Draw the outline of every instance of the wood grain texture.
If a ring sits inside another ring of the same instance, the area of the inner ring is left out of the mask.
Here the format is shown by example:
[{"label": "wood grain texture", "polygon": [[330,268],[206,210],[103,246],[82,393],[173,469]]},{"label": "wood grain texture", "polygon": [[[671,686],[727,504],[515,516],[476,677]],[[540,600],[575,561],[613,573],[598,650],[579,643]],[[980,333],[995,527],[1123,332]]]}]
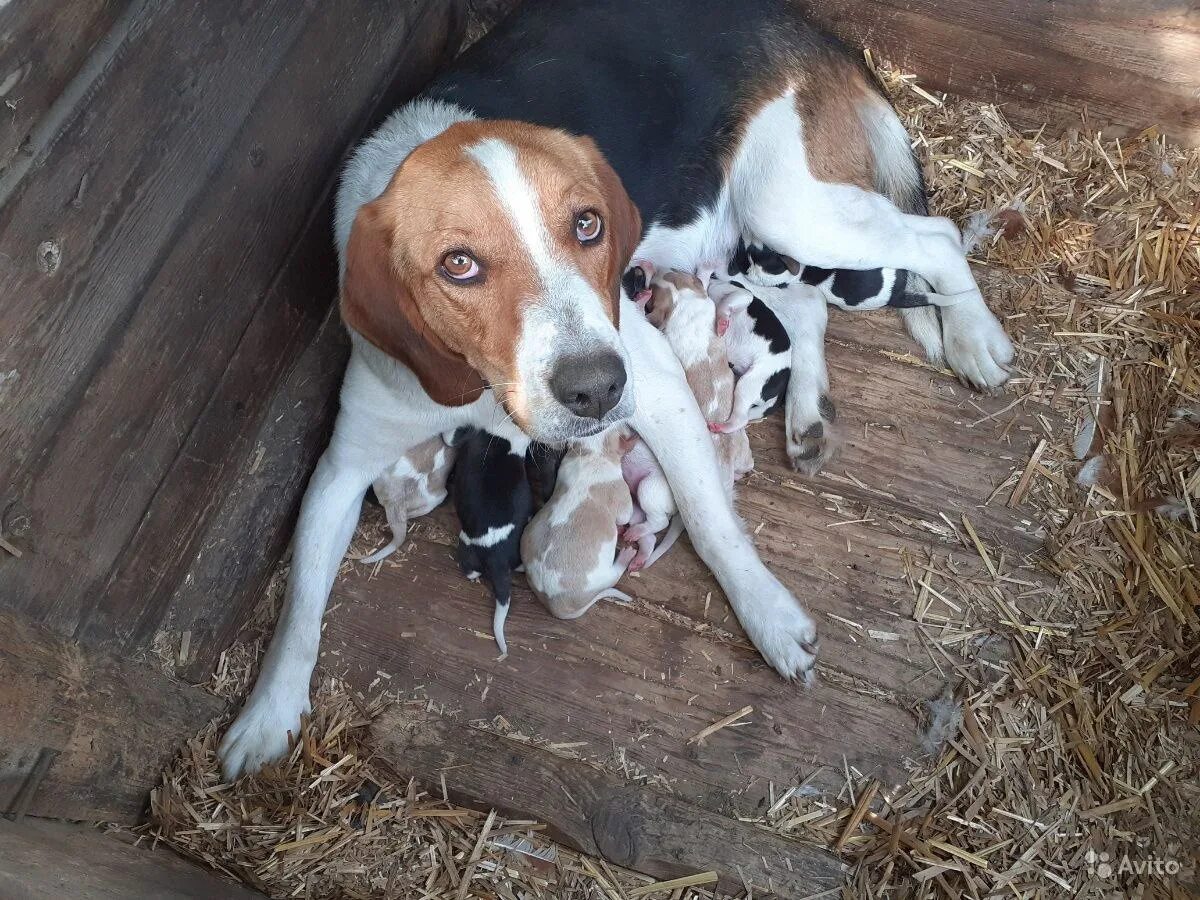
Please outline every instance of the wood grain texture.
[{"label": "wood grain texture", "polygon": [[135,823],[140,820],[150,791],[183,739],[192,734],[222,710],[224,703],[206,692],[171,679],[150,668],[84,647],[18,615],[0,611],[0,810],[8,810],[43,748],[58,751],[26,811],[33,816]]},{"label": "wood grain texture", "polygon": [[1159,124],[1174,140],[1193,145],[1200,141],[1200,7],[1190,0],[957,0],[795,0],[814,19],[856,46],[866,46],[918,75],[926,88],[947,90],[963,96],[1004,103],[1006,111],[1019,122],[1037,126],[1049,121],[1055,129],[1080,124],[1080,112],[1086,107],[1093,126],[1110,125],[1129,131]]},{"label": "wood grain texture", "polygon": [[[89,114],[70,121],[41,164],[23,179],[0,214],[0,240],[17,264],[0,271],[0,291],[28,299],[0,311],[0,368],[10,373],[0,454],[0,514],[26,523],[14,538],[25,555],[0,559],[0,590],[7,603],[82,639],[131,650],[147,646],[194,567],[211,565],[206,555],[238,552],[213,529],[228,492],[264,449],[257,468],[290,473],[265,489],[277,505],[243,499],[264,513],[256,540],[277,555],[319,440],[261,444],[256,439],[281,384],[316,335],[336,294],[334,256],[329,235],[332,190],[343,155],[362,133],[423,84],[457,46],[462,28],[460,4],[425,0],[402,4],[247,3],[239,10],[184,0],[150,8],[88,97]],[[195,635],[196,647],[242,608],[236,598],[253,597],[270,562],[258,555],[255,569],[231,561],[226,582],[202,598],[213,627]],[[317,433],[328,425],[334,388],[311,409]],[[49,240],[59,249],[51,265],[40,248]]]},{"label": "wood grain texture", "polygon": [[85,65],[95,45],[108,31],[128,3],[124,0],[73,0],[60,3],[36,3],[14,2],[0,6],[0,177],[8,169],[18,154],[35,152],[27,143],[33,129],[57,100],[68,83]]},{"label": "wood grain texture", "polygon": [[19,825],[0,819],[0,895],[10,900],[198,900],[250,900],[264,896],[211,871],[199,868],[163,847],[154,851],[145,846],[134,846],[118,837],[83,825],[27,820]]},{"label": "wood grain texture", "polygon": [[715,869],[725,890],[744,890],[743,878],[759,893],[767,889],[782,897],[798,897],[834,888],[841,880],[842,864],[826,852],[702,809],[649,786],[636,786],[584,763],[429,715],[389,711],[372,724],[381,755],[400,773],[410,775],[436,791],[444,774],[453,801],[472,806],[495,809],[511,817],[530,817],[547,825],[551,836],[582,851],[663,880]]}]

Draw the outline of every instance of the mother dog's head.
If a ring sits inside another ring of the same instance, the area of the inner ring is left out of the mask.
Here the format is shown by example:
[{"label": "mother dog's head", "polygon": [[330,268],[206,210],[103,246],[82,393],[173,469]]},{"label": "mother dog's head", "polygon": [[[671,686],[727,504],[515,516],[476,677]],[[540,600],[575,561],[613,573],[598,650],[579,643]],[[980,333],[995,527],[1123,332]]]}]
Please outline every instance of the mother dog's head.
[{"label": "mother dog's head", "polygon": [[518,424],[537,440],[557,441],[594,433],[633,412],[632,391],[627,384],[628,360],[617,333],[621,275],[641,237],[640,216],[618,178],[591,140],[519,122],[463,121],[417,147],[404,161],[381,196],[359,210],[348,241],[341,304],[344,321],[373,345],[408,366],[432,399],[443,405],[466,405],[490,387]]}]

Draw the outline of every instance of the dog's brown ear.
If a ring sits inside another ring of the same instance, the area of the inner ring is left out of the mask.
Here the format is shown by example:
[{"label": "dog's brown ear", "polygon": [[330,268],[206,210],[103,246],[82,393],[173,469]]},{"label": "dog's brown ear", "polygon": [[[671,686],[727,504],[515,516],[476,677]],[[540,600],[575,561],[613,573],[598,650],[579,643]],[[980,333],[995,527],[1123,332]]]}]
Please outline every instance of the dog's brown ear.
[{"label": "dog's brown ear", "polygon": [[608,206],[607,227],[612,238],[615,254],[610,264],[609,281],[610,290],[614,305],[619,298],[620,280],[642,238],[642,223],[639,211],[626,191],[618,175],[605,158],[593,140],[585,137],[581,139],[586,145]]},{"label": "dog's brown ear", "polygon": [[784,254],[779,254],[784,264],[788,271],[793,277],[799,275],[802,267],[798,261],[791,257]]},{"label": "dog's brown ear", "polygon": [[448,406],[459,406],[474,402],[486,387],[484,380],[467,362],[465,358],[452,350],[429,328],[414,297],[396,268],[392,234],[378,200],[363,206],[356,216],[346,251],[346,264],[340,303],[343,321],[376,347],[405,365],[414,373],[429,396],[437,403]]}]

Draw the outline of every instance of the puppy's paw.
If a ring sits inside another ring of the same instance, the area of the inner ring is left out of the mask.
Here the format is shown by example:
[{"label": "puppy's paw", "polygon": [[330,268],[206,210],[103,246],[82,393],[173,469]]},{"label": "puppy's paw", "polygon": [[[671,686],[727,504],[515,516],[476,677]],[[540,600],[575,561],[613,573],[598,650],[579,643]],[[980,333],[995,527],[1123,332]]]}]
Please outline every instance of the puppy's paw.
[{"label": "puppy's paw", "polygon": [[304,694],[286,698],[270,697],[256,698],[253,694],[227,731],[218,748],[218,753],[224,778],[230,782],[243,775],[255,773],[265,765],[278,761],[287,754],[289,747],[289,731],[294,736],[299,734],[301,715],[310,710],[306,690]]},{"label": "puppy's paw", "polygon": [[793,469],[810,476],[817,474],[832,455],[836,445],[836,407],[828,395],[822,394],[817,403],[817,415],[799,413],[793,414],[790,407],[787,424],[787,453]]}]

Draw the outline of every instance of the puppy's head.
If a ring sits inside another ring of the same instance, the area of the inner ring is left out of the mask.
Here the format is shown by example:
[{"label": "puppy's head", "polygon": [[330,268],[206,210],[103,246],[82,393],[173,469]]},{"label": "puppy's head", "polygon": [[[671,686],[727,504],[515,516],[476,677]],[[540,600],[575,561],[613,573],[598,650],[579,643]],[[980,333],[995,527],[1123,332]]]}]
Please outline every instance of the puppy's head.
[{"label": "puppy's head", "polygon": [[472,402],[490,388],[518,424],[536,440],[555,442],[597,432],[633,413],[627,356],[617,334],[622,274],[641,236],[640,216],[617,177],[590,139],[512,121],[460,122],[414,150],[397,171],[384,194],[359,210],[347,246],[341,305],[344,321],[372,344],[411,368],[432,400],[447,406]]},{"label": "puppy's head", "polygon": [[787,280],[799,276],[802,267],[796,259],[761,245],[751,245],[746,248],[745,262],[746,266],[745,273],[751,280],[763,284],[773,284],[782,279]]},{"label": "puppy's head", "polygon": [[707,295],[703,282],[696,276],[673,270],[652,277],[649,287],[649,293],[644,302],[639,303],[651,324],[660,329],[665,327],[679,304],[692,299],[707,299]]}]

